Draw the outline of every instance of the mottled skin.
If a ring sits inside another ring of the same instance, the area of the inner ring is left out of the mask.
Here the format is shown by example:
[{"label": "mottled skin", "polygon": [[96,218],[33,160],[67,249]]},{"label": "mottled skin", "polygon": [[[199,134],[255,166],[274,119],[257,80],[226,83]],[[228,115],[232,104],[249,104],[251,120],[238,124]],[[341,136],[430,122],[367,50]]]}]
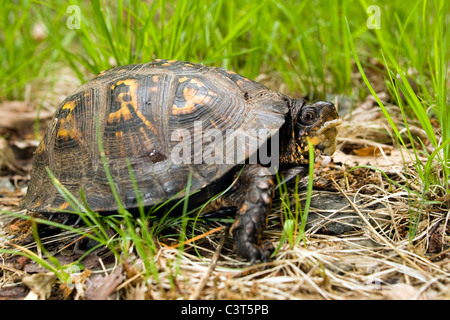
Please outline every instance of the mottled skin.
[{"label": "mottled skin", "polygon": [[[280,93],[269,90],[262,85],[228,70],[173,60],[156,60],[150,63],[114,68],[101,73],[62,102],[35,153],[30,184],[22,205],[31,211],[54,213],[72,209],[57,191],[47,173],[46,168],[76,197],[83,188],[88,204],[93,211],[110,212],[118,209],[108,183],[98,147],[97,128],[103,143],[106,158],[122,204],[131,210],[137,207],[136,193],[127,167],[130,162],[145,206],[149,207],[162,200],[166,200],[181,192],[175,200],[183,198],[188,176],[192,175],[191,191],[201,191],[189,199],[192,206],[202,203],[228,186],[234,175],[243,166],[233,163],[221,164],[198,162],[198,157],[212,142],[204,139],[191,150],[190,163],[174,164],[171,159],[171,153],[177,145],[177,129],[182,128],[195,135],[197,122],[201,121],[203,130],[216,129],[224,135],[227,129],[247,131],[263,129],[279,131],[280,165],[282,170],[304,174],[305,170],[291,170],[308,164],[307,136],[318,151],[329,156],[335,151],[336,126],[341,122],[332,103],[322,101],[309,106],[301,99],[292,99]],[[273,174],[261,164],[249,164],[244,169],[237,184],[225,197],[224,204],[238,208],[232,231],[237,255],[250,261],[270,259],[271,244],[261,239],[274,191]],[[224,150],[239,148],[247,158],[251,155],[248,146],[230,144],[224,143]]]}]

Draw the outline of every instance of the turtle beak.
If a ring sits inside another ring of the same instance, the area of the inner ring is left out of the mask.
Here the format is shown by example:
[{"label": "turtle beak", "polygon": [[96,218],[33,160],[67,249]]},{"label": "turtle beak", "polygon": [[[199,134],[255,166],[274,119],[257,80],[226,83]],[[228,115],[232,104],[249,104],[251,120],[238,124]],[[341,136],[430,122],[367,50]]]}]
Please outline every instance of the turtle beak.
[{"label": "turtle beak", "polygon": [[318,101],[313,104],[313,105],[318,112],[319,114],[320,119],[325,123],[334,120],[339,119],[339,116],[333,103],[328,101]]},{"label": "turtle beak", "polygon": [[331,156],[335,152],[336,148],[337,126],[343,123],[340,118],[333,103],[326,101],[320,101],[313,104],[318,111],[322,124],[316,131],[312,140],[321,154],[327,156]]}]

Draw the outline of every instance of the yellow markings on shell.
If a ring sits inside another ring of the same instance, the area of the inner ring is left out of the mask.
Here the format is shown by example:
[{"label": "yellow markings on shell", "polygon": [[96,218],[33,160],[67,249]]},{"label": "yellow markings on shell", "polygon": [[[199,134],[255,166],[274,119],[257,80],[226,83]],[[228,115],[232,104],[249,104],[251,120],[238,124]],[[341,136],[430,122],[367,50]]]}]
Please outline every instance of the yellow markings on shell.
[{"label": "yellow markings on shell", "polygon": [[[131,120],[132,116],[127,106],[128,106],[129,103],[132,104],[132,101],[128,101],[130,102],[124,103],[122,101],[121,107],[120,109],[116,111],[109,114],[108,119],[108,123],[111,124],[117,121],[118,122],[120,122],[120,118],[123,117],[125,121]],[[121,95],[120,93],[119,98],[122,98],[122,94]]]},{"label": "yellow markings on shell", "polygon": [[211,123],[213,127],[218,128],[218,126],[216,122],[214,120],[210,119],[210,123]]},{"label": "yellow markings on shell", "polygon": [[195,88],[190,87],[186,87],[183,91],[183,96],[185,100],[185,104],[181,107],[174,104],[172,110],[172,115],[179,115],[190,114],[194,112],[197,106],[202,105],[207,105],[212,100],[212,96],[216,95],[209,89],[206,94],[198,92]]},{"label": "yellow markings on shell", "polygon": [[141,126],[139,129],[139,131],[147,142],[148,141],[150,140],[144,128],[144,127]]},{"label": "yellow markings on shell", "polygon": [[41,140],[41,141],[38,146],[36,152],[38,152],[36,153],[40,155],[44,152],[45,148],[45,145],[44,140]]},{"label": "yellow markings on shell", "polygon": [[117,86],[123,84],[128,85],[126,86],[130,86],[135,85],[137,88],[137,81],[134,79],[124,79],[126,80],[121,80],[117,82]]},{"label": "yellow markings on shell", "polygon": [[97,74],[96,78],[104,75],[107,70],[102,70],[101,72]]},{"label": "yellow markings on shell", "polygon": [[[119,93],[117,100],[121,105],[119,110],[110,113],[108,117],[108,124],[111,124],[115,122],[120,122],[122,116],[125,122],[132,119],[132,115],[130,111],[129,106],[130,106],[135,110],[136,114],[142,121],[152,132],[156,134],[156,131],[152,124],[147,119],[138,108],[138,101],[137,94],[138,84],[137,80],[133,79],[126,79],[117,82],[115,86],[124,85],[128,87],[128,91]],[[130,98],[125,102],[123,98],[126,94]],[[154,76],[153,80],[157,82],[158,76]],[[154,88],[157,90],[157,87],[152,87],[151,86],[150,91]]]},{"label": "yellow markings on shell", "polygon": [[203,87],[204,85],[199,79],[193,78],[188,82],[194,85],[196,85],[200,87]]},{"label": "yellow markings on shell", "polygon": [[57,137],[57,138],[61,138],[65,140],[66,142],[69,138],[69,137],[73,138],[73,135],[71,131],[66,129],[61,128],[58,130]]},{"label": "yellow markings on shell", "polygon": [[34,208],[36,208],[42,205],[42,200],[40,197],[34,206]]},{"label": "yellow markings on shell", "polygon": [[184,82],[188,79],[186,76],[185,76],[182,77],[177,80],[181,83]]},{"label": "yellow markings on shell", "polygon": [[123,131],[116,131],[115,134],[116,138],[123,137],[124,134]]},{"label": "yellow markings on shell", "polygon": [[[116,111],[109,114],[107,122],[111,124],[115,122],[120,122],[120,118],[123,117],[125,121],[131,120],[132,116],[129,109],[128,110],[128,105],[131,105],[135,109],[137,109],[137,90],[138,84],[136,80],[132,79],[127,79],[123,80],[119,80],[116,84],[111,86],[111,90],[118,86],[123,84],[127,86],[129,90],[128,92],[124,92],[119,94],[116,101],[120,103],[121,107]],[[124,101],[123,98],[124,95],[130,95],[130,101]]]},{"label": "yellow markings on shell", "polygon": [[67,202],[63,202],[58,208],[58,209],[63,210],[67,209],[69,207],[69,203]]},{"label": "yellow markings on shell", "polygon": [[190,100],[191,99],[196,97],[198,91],[195,89],[191,87],[185,87],[183,91],[183,95],[186,101]]},{"label": "yellow markings on shell", "polygon": [[69,138],[73,139],[77,138],[80,139],[80,134],[76,129],[74,125],[74,120],[72,112],[76,106],[76,102],[74,101],[69,101],[61,108],[64,110],[69,110],[69,111],[68,115],[64,118],[59,119],[59,121],[60,125],[56,136],[65,140],[66,142]]},{"label": "yellow markings on shell", "polygon": [[208,104],[211,100],[211,98],[208,93],[210,92],[208,91],[206,95],[199,93],[194,89],[190,88],[186,88],[183,90],[183,94],[186,101],[186,106],[184,107],[188,109],[192,109],[197,105],[203,104]]},{"label": "yellow markings on shell", "polygon": [[75,101],[70,101],[66,103],[66,104],[61,108],[65,110],[69,109],[69,114],[71,114],[71,113],[76,106],[76,105]]},{"label": "yellow markings on shell", "polygon": [[138,109],[136,109],[136,113],[137,115],[143,122],[146,126],[147,127],[156,135],[157,134],[156,130],[153,126],[145,117]]},{"label": "yellow markings on shell", "polygon": [[[115,134],[116,142],[117,146],[122,146],[123,144],[124,132],[120,130],[118,131],[116,131]],[[117,148],[119,149],[120,154],[122,157],[126,157],[127,156],[126,152],[126,148],[121,147]]]}]

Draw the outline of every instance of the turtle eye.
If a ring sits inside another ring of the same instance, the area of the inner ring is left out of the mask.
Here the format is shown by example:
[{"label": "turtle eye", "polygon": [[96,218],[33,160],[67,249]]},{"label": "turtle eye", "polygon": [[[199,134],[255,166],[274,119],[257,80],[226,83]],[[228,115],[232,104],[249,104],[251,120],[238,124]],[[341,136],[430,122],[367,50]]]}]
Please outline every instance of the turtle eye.
[{"label": "turtle eye", "polygon": [[316,119],[316,112],[312,109],[309,108],[303,111],[301,115],[301,123],[305,125],[310,125],[314,123]]}]

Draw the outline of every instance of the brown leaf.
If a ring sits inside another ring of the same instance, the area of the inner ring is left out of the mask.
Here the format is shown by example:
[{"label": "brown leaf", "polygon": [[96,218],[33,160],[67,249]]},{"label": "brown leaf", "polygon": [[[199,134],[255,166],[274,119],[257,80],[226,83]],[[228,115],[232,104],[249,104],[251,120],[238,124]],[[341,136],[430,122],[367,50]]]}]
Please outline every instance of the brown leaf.
[{"label": "brown leaf", "polygon": [[[24,101],[6,101],[0,104],[0,129],[3,128],[20,131],[25,129],[28,130],[33,127],[36,120],[37,114],[37,110]],[[42,110],[39,114],[39,119],[42,120],[50,119],[53,115],[53,113],[48,111]]]},{"label": "brown leaf", "polygon": [[17,260],[17,269],[22,270],[23,270],[23,269],[26,264],[30,259],[24,256],[20,256]]},{"label": "brown leaf", "polygon": [[106,300],[114,292],[118,285],[122,283],[125,279],[125,276],[123,272],[123,269],[120,265],[112,274],[104,276],[99,275],[89,278],[86,282],[85,298],[89,300]]},{"label": "brown leaf", "polygon": [[55,274],[51,272],[45,273],[39,273],[27,276],[22,279],[23,283],[31,289],[30,293],[24,298],[27,300],[44,300],[49,298],[51,293],[52,287],[56,279],[57,278]]},{"label": "brown leaf", "polygon": [[14,156],[13,150],[11,148],[8,142],[8,141],[1,137],[0,138],[0,170],[4,169],[8,169],[12,171],[17,171],[21,172],[22,171],[20,167],[18,166]]},{"label": "brown leaf", "polygon": [[69,298],[73,291],[73,289],[76,289],[79,295],[84,295],[84,288],[86,281],[91,275],[91,271],[88,269],[84,269],[81,273],[77,274],[72,274],[69,281],[66,283],[62,283],[60,286],[61,291],[62,289],[64,299],[68,299]]},{"label": "brown leaf", "polygon": [[371,147],[367,147],[356,149],[353,150],[354,153],[359,156],[376,156],[380,154],[381,152],[380,148],[382,149],[385,154],[390,154],[391,148],[385,147],[373,146],[369,146]]},{"label": "brown leaf", "polygon": [[442,251],[449,243],[449,241],[450,237],[446,235],[448,234],[444,229],[444,225],[439,225],[436,229],[430,236],[428,250],[429,253],[438,253]]}]

